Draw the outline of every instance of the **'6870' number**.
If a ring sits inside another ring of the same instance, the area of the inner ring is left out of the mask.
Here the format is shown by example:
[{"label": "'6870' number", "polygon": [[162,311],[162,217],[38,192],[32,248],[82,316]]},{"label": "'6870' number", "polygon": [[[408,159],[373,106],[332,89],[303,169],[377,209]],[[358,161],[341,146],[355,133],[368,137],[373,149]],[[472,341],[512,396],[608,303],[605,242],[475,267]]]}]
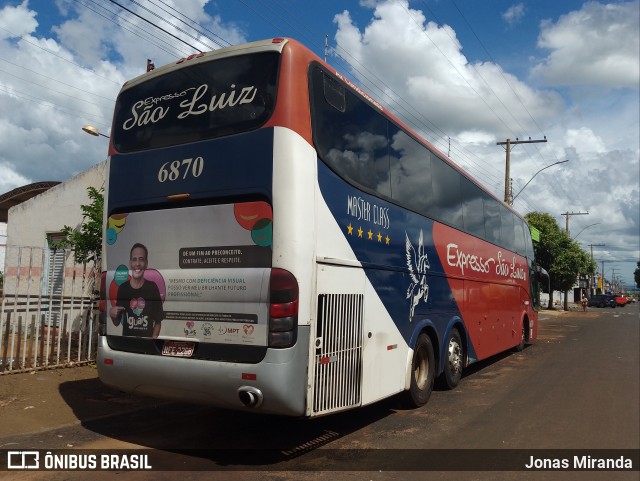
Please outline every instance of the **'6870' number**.
[{"label": "'6870' number", "polygon": [[177,160],[165,162],[160,168],[158,172],[158,182],[173,181],[180,179],[185,179],[190,176],[196,178],[202,174],[204,166],[204,161],[202,157],[198,157],[194,158],[188,158],[181,160]]}]

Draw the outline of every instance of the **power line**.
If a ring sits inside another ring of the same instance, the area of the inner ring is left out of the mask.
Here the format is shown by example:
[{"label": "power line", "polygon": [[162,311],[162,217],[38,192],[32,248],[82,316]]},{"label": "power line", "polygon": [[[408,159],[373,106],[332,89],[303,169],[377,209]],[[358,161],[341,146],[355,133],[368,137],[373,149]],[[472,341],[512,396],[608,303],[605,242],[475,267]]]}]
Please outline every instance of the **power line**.
[{"label": "power line", "polygon": [[1,29],[15,37],[20,37],[21,41],[38,48],[49,54],[54,56],[59,59],[71,64],[81,69],[86,72],[115,84],[120,85],[119,83],[111,79],[102,76],[98,74],[94,71],[86,68],[50,50],[30,41],[24,36],[20,36],[1,26],[0,29]]},{"label": "power line", "polygon": [[[494,65],[499,65],[494,59],[482,42],[469,22],[458,6],[455,0],[451,0],[451,2],[459,13],[480,45],[487,55]],[[531,114],[522,100],[516,91],[500,69],[499,72],[505,82],[518,100],[521,105],[530,118],[536,126],[541,134],[543,133],[541,128],[535,119]]]},{"label": "power line", "polygon": [[[97,4],[95,0],[89,0],[97,6],[95,7],[103,10],[106,14],[99,12],[81,0],[74,0],[78,3],[86,8],[90,11],[114,24],[119,28],[134,35],[170,55],[170,56],[179,58],[184,56],[188,56],[191,52],[186,50],[180,51],[177,47],[172,45],[173,51],[168,50],[165,45],[167,42],[153,33],[146,30],[139,25],[133,22],[116,11],[110,10],[103,5]],[[121,21],[131,25],[131,28],[119,23],[113,17],[120,19]],[[160,44],[156,43],[148,37],[156,39]],[[133,30],[132,28],[144,33],[144,35]]]},{"label": "power line", "polygon": [[[173,7],[162,0],[157,0],[171,10],[177,13],[191,22],[220,40],[226,44],[226,46],[231,46],[232,43],[203,26],[196,21],[185,15],[177,10]],[[209,38],[211,40],[219,46],[221,47],[225,46],[220,44],[213,39]],[[170,14],[180,21],[186,25],[188,24],[174,15]],[[203,32],[193,29],[204,36],[207,36]],[[148,0],[155,5],[152,0]],[[163,9],[167,14],[167,11]]]},{"label": "power line", "polygon": [[87,112],[82,111],[78,110],[69,110],[64,107],[44,99],[22,92],[15,91],[15,89],[8,89],[4,86],[0,86],[0,90],[10,95],[21,98],[28,101],[38,103],[42,105],[54,107],[63,112],[67,112],[69,115],[73,113],[76,119],[79,113],[84,114],[88,118],[97,119],[101,119],[110,122],[110,119]]},{"label": "power line", "polygon": [[[21,81],[29,83],[43,88],[46,90],[60,94],[74,99],[78,101],[87,103],[96,106],[100,108],[106,108],[106,106],[95,103],[67,93],[61,91],[55,90],[48,86],[34,82],[30,80],[19,77],[11,73],[4,70],[0,69],[0,71],[7,75],[11,76]],[[80,89],[81,90],[93,96],[93,94],[87,91]],[[115,103],[111,100],[111,104]]]},{"label": "power line", "polygon": [[9,64],[19,68],[23,69],[32,73],[48,79],[66,86],[89,94],[93,96],[99,97],[113,102],[113,99],[106,97],[100,95],[92,92],[89,92],[73,85],[63,82],[62,81],[48,76],[36,71],[10,61],[0,57],[0,61],[3,61]]},{"label": "power line", "polygon": [[[147,19],[137,13],[115,1],[116,0],[107,0],[115,5],[128,12],[143,21],[162,31],[166,34],[187,45],[198,52],[202,52],[201,50],[175,35],[171,33]],[[133,3],[138,3],[134,1]]]}]

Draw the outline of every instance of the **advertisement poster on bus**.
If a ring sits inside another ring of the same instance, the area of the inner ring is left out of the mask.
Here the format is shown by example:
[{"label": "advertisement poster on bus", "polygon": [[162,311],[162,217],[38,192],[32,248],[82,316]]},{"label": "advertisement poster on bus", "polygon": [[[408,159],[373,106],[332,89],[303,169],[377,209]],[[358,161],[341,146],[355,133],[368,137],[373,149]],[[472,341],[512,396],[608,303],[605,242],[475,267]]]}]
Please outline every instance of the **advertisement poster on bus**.
[{"label": "advertisement poster on bus", "polygon": [[264,346],[267,339],[268,285],[271,262],[272,216],[271,206],[264,202],[243,203],[112,214],[109,218],[105,235],[107,267],[106,282],[107,310],[107,334],[127,336],[193,340],[202,342]]}]

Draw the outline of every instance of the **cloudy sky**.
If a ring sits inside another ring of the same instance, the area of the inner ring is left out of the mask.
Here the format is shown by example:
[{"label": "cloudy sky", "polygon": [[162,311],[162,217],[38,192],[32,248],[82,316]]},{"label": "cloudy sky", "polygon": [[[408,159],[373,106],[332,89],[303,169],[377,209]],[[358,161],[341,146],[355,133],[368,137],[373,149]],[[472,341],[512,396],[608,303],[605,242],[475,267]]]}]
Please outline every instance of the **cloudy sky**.
[{"label": "cloudy sky", "polygon": [[[124,81],[143,72],[148,58],[158,66],[198,51],[276,36],[289,36],[302,41],[350,77],[500,197],[504,196],[505,150],[495,143],[517,139],[547,139],[546,143],[518,144],[511,151],[511,173],[516,209],[524,214],[534,210],[551,213],[564,228],[567,213],[590,213],[570,216],[570,233],[589,252],[594,243],[594,258],[605,267],[606,278],[621,277],[628,286],[633,285],[633,272],[640,257],[640,157],[639,92],[640,76],[639,1],[527,0],[479,2],[475,0],[327,0],[320,2],[301,0],[5,0],[0,3],[0,194],[31,182],[67,179],[106,158],[107,139],[85,135],[80,127],[90,123],[108,135],[115,96]],[[566,159],[570,161],[535,174],[542,168]]]}]

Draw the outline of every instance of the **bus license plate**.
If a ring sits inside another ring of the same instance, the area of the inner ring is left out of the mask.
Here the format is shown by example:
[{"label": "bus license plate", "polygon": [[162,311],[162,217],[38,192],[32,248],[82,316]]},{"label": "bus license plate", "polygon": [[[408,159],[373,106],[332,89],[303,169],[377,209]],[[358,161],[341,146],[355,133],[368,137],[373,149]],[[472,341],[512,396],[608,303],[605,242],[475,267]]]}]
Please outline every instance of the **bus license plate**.
[{"label": "bus license plate", "polygon": [[177,341],[170,341],[168,340],[163,343],[162,354],[163,356],[186,357],[191,357],[194,351],[195,343],[191,342]]}]

